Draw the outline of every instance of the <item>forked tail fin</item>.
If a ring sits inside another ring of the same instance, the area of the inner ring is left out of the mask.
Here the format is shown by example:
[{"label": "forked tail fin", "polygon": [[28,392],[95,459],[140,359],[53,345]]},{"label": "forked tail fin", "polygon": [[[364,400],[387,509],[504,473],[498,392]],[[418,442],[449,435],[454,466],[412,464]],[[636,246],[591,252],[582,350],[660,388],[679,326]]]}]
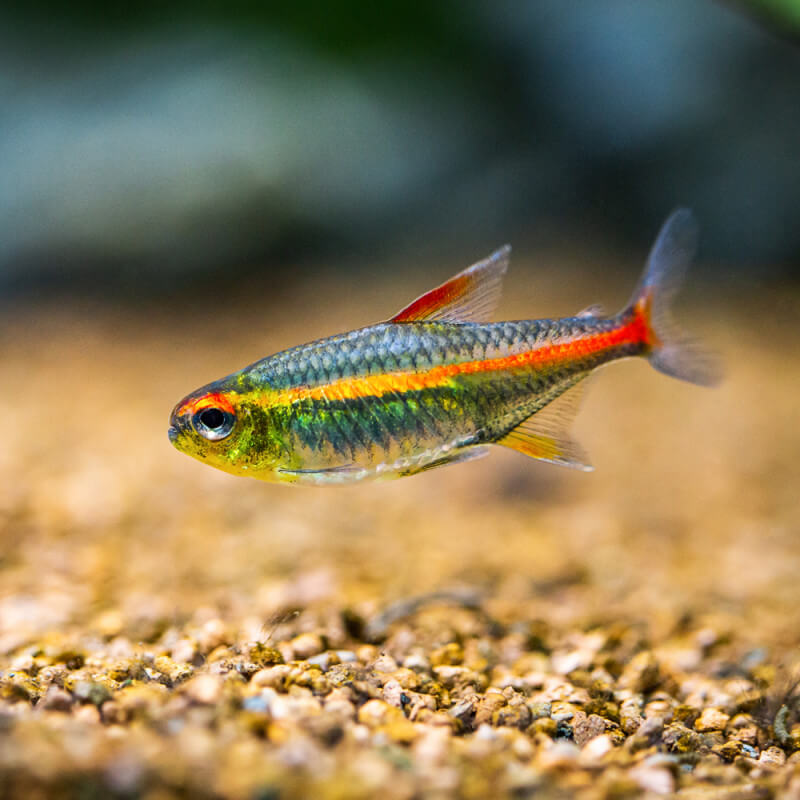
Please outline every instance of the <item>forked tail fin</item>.
[{"label": "forked tail fin", "polygon": [[672,301],[695,254],[698,236],[698,227],[691,210],[677,208],[664,223],[650,253],[644,273],[625,313],[641,321],[646,331],[649,361],[658,370],[668,375],[697,384],[709,386],[714,385],[721,379],[721,369],[717,358],[678,330],[671,318],[670,309]]}]

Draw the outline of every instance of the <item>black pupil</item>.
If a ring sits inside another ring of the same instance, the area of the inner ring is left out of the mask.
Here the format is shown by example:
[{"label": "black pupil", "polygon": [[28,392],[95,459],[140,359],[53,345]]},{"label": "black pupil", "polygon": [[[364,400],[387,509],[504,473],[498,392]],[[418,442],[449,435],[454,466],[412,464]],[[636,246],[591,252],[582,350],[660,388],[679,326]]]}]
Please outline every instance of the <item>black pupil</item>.
[{"label": "black pupil", "polygon": [[218,429],[224,424],[225,418],[223,412],[215,408],[210,408],[202,411],[199,416],[201,423],[209,429]]}]

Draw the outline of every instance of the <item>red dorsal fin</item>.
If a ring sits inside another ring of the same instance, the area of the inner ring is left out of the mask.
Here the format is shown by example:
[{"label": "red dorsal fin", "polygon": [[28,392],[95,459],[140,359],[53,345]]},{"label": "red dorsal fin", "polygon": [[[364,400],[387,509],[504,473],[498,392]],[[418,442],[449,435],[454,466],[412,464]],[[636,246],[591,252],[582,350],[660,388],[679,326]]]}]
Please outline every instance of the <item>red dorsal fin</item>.
[{"label": "red dorsal fin", "polygon": [[453,276],[450,280],[419,297],[393,317],[390,321],[396,323],[419,321],[469,322],[488,322],[500,298],[503,278],[508,266],[511,249],[507,244],[488,257]]}]

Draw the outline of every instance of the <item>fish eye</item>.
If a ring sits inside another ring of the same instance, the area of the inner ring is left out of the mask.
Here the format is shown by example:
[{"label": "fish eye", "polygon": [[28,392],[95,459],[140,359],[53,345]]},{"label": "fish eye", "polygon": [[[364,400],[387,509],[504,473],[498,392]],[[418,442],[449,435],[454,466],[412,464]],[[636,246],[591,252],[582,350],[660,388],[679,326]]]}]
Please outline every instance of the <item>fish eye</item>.
[{"label": "fish eye", "polygon": [[216,408],[208,408],[199,413],[199,419],[204,426],[212,430],[214,430],[222,427],[225,420],[223,412]]},{"label": "fish eye", "polygon": [[215,441],[220,440],[226,437],[232,432],[235,422],[235,416],[228,411],[214,407],[208,407],[194,414],[192,418],[192,422],[195,429],[202,436],[211,441]]}]

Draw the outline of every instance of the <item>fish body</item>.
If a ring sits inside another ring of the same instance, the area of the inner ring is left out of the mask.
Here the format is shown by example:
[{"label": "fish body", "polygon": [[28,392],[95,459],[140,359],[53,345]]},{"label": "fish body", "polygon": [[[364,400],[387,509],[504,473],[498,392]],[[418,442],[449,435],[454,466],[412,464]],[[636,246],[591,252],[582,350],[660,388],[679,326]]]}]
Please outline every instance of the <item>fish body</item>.
[{"label": "fish body", "polygon": [[510,248],[501,249],[410,304],[389,321],[297,346],[266,358],[188,395],[176,406],[171,418],[170,439],[178,449],[227,472],[273,481],[303,484],[342,484],[373,478],[403,476],[485,455],[489,444],[500,444],[545,461],[589,469],[586,457],[568,434],[569,423],[576,412],[583,380],[596,368],[620,358],[645,355],[663,372],[699,383],[710,383],[713,377],[707,360],[673,333],[666,318],[667,305],[694,250],[696,231],[690,212],[678,211],[665,223],[631,303],[617,315],[606,317],[596,307],[567,318],[494,322],[485,321],[497,302]]}]

